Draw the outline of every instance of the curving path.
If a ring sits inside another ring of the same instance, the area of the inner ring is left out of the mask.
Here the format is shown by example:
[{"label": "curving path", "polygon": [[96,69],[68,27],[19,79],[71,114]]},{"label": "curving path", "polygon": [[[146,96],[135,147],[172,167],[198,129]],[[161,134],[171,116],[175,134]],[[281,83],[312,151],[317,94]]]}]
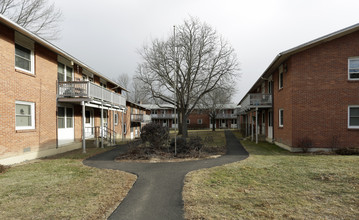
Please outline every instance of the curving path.
[{"label": "curving path", "polygon": [[185,162],[157,163],[116,162],[114,160],[117,155],[126,150],[125,146],[93,157],[88,159],[83,162],[85,165],[100,168],[121,170],[136,174],[138,177],[136,182],[126,197],[108,219],[147,219],[145,220],[154,219],[183,219],[183,209],[182,190],[184,182],[184,178],[187,173],[194,170],[213,167],[242,160],[248,157],[248,153],[239,142],[231,131],[225,131],[227,146],[227,154],[219,158]]}]

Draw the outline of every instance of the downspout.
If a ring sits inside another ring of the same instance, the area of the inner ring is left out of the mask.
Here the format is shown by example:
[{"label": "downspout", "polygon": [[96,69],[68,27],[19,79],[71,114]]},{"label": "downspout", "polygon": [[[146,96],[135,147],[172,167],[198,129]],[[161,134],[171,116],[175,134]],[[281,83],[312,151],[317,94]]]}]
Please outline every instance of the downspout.
[{"label": "downspout", "polygon": [[256,131],[255,130],[256,134],[256,144],[258,144],[258,107],[256,107],[256,125],[255,129]]},{"label": "downspout", "polygon": [[86,153],[86,147],[85,132],[85,102],[83,101],[81,102],[82,108],[82,145],[83,153]]}]

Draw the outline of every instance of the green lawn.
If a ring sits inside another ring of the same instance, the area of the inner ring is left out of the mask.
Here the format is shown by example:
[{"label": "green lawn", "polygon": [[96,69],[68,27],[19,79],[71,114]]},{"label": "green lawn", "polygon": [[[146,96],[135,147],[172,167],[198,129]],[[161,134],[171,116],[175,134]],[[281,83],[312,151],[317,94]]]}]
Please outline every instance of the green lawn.
[{"label": "green lawn", "polygon": [[250,154],[249,158],[243,161],[219,167],[192,172],[186,176],[183,195],[185,206],[185,215],[187,219],[310,219],[359,219],[359,156],[319,155],[291,153],[281,149],[274,145],[262,142],[257,145],[249,141],[241,141]]},{"label": "green lawn", "polygon": [[82,164],[83,159],[95,154],[111,149],[112,148],[88,148],[86,154],[82,154],[82,149],[63,154],[52,158],[39,160],[26,164],[12,167],[4,173],[0,175],[0,219],[102,219],[113,211],[130,189],[136,179],[135,175],[129,174],[124,172],[111,170],[103,170],[87,167]]}]

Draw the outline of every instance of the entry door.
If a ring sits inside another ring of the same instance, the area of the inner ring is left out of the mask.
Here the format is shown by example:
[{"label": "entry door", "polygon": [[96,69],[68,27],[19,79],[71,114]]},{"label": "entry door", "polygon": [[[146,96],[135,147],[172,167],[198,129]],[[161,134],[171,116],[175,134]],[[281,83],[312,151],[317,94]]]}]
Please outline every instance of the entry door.
[{"label": "entry door", "polygon": [[67,144],[73,142],[74,142],[74,119],[73,114],[74,116],[74,111],[72,107],[59,106],[58,109],[58,144],[61,145]]},{"label": "entry door", "polygon": [[221,126],[222,128],[226,128],[226,120],[224,119],[221,120],[222,125]]},{"label": "entry door", "polygon": [[273,139],[273,113],[272,111],[268,111],[268,138]]},{"label": "entry door", "polygon": [[94,136],[94,114],[92,109],[87,109],[85,112],[85,138],[93,138]]},{"label": "entry door", "polygon": [[104,137],[107,137],[107,133],[108,121],[108,112],[107,110],[103,110],[103,123],[101,129],[105,130],[103,131]]}]

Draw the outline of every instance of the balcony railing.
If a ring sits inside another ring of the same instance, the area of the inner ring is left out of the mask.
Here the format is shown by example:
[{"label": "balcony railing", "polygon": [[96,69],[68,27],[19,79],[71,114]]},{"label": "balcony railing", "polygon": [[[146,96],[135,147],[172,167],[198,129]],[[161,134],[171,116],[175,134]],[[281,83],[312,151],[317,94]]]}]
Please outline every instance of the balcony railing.
[{"label": "balcony railing", "polygon": [[117,93],[115,93],[102,87],[101,86],[88,81],[76,81],[72,82],[59,82],[58,85],[58,97],[61,98],[90,98],[95,100],[104,101],[114,105],[121,106],[126,106],[126,98],[123,96]]},{"label": "balcony railing", "polygon": [[175,118],[175,114],[151,114],[151,118],[154,119],[173,119]]},{"label": "balcony railing", "polygon": [[216,118],[219,119],[233,119],[237,118],[237,114],[226,114],[220,113],[216,115]]},{"label": "balcony railing", "polygon": [[242,112],[249,109],[259,107],[268,107],[272,106],[272,95],[270,94],[255,93],[251,94],[248,94],[245,98],[240,104],[241,105],[241,109],[240,111]]},{"label": "balcony railing", "polygon": [[138,114],[131,114],[131,121],[134,122],[149,122],[151,121],[151,117],[150,115]]}]

